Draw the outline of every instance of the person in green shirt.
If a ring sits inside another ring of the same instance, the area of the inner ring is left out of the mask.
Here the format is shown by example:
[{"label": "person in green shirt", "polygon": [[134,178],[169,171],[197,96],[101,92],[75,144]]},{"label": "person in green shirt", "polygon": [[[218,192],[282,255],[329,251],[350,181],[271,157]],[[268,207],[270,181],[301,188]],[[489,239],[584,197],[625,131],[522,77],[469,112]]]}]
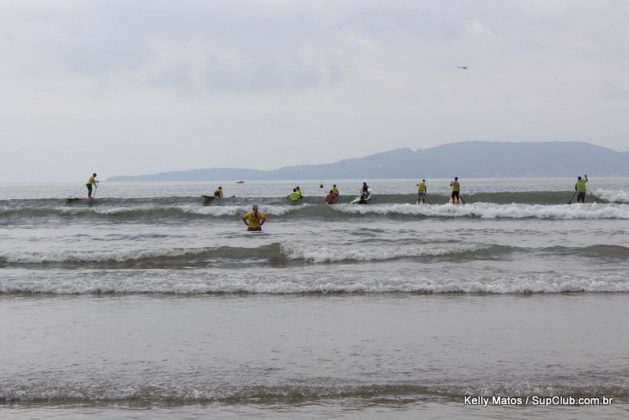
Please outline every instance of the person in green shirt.
[{"label": "person in green shirt", "polygon": [[586,183],[588,182],[588,178],[585,174],[584,177],[578,176],[577,181],[575,185],[575,190],[577,193],[577,203],[585,203],[586,187]]},{"label": "person in green shirt", "polygon": [[301,192],[296,188],[294,188],[292,192],[286,197],[291,200],[292,203],[297,203],[302,197]]}]

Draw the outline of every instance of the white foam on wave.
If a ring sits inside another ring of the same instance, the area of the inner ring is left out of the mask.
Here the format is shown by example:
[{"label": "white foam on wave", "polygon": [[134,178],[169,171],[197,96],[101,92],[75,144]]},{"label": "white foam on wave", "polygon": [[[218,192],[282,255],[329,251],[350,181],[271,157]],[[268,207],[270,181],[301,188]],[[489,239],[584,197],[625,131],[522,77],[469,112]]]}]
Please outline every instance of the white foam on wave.
[{"label": "white foam on wave", "polygon": [[626,274],[612,273],[565,273],[561,275],[535,272],[517,273],[468,270],[464,273],[446,270],[433,270],[426,268],[401,274],[382,276],[381,272],[372,272],[367,268],[350,272],[331,271],[326,267],[314,266],[307,270],[255,269],[245,269],[238,271],[221,269],[177,270],[84,270],[80,271],[52,270],[43,275],[35,271],[19,270],[4,270],[0,275],[0,293],[92,294],[97,293],[129,294],[136,293],[177,294],[188,295],[222,293],[279,294],[330,293],[398,293],[435,294],[468,293],[512,294],[584,292],[589,293],[629,293],[629,279]]},{"label": "white foam on wave", "polygon": [[382,205],[340,205],[334,208],[342,212],[356,214],[400,215],[434,217],[475,217],[489,219],[505,218],[576,219],[629,219],[629,206],[622,204],[601,204],[597,203],[565,205],[502,204],[484,203],[469,203],[464,205],[454,205],[450,204],[438,205],[422,205],[404,204]]},{"label": "white foam on wave", "polygon": [[485,245],[471,245],[462,244],[442,245],[436,244],[414,245],[403,245],[391,247],[373,246],[364,245],[360,247],[354,247],[343,245],[325,245],[294,243],[283,243],[281,246],[282,253],[289,259],[296,260],[303,260],[314,263],[320,263],[346,261],[374,261],[408,257],[437,256],[455,254],[489,248],[491,246]]},{"label": "white foam on wave", "polygon": [[[202,215],[217,216],[232,216],[236,215],[241,216],[252,209],[250,205],[236,206],[205,206],[201,207],[193,205],[188,205],[186,206],[179,206],[179,208],[186,213]],[[301,208],[309,207],[308,203],[301,206],[290,206],[268,205],[260,205],[259,209],[266,214],[276,216],[281,216],[297,210]]]},{"label": "white foam on wave", "polygon": [[116,262],[131,261],[154,258],[162,258],[200,255],[208,251],[208,248],[157,248],[153,249],[136,249],[114,250],[91,250],[87,251],[71,250],[52,250],[45,252],[33,252],[29,251],[11,252],[6,253],[0,256],[7,262],[17,264],[65,263],[72,262],[80,263],[95,262]]},{"label": "white foam on wave", "polygon": [[620,190],[615,190],[597,189],[593,191],[594,195],[603,199],[610,202],[619,203],[629,203],[629,192],[624,191]]},{"label": "white foam on wave", "polygon": [[[612,203],[563,204],[559,205],[523,204],[470,203],[463,205],[445,204],[441,205],[389,204],[372,204],[366,205],[342,204],[326,207],[326,211],[335,211],[347,214],[375,215],[395,215],[437,217],[473,217],[489,219],[508,218],[518,219],[525,218],[554,219],[629,219],[629,204],[629,193],[621,191],[611,191],[597,190],[597,195]],[[143,213],[150,216],[185,214],[216,217],[240,217],[252,208],[248,205],[228,206],[203,206],[195,204],[165,206],[150,204],[146,205],[106,207],[102,206],[56,207],[47,210],[51,213],[58,213],[77,216],[86,215],[123,216],[127,215],[143,217]],[[318,205],[304,204],[299,206],[287,205],[263,205],[259,208],[269,216],[282,216],[292,213],[300,213],[305,210],[305,215],[310,210],[316,209]],[[45,212],[47,209],[37,209],[37,212]],[[14,208],[9,212],[16,212]]]},{"label": "white foam on wave", "polygon": [[133,212],[145,212],[147,213],[162,210],[167,210],[170,208],[161,206],[149,204],[144,204],[142,205],[136,205],[132,207],[128,206],[121,206],[107,207],[94,205],[92,206],[87,205],[78,207],[79,206],[69,207],[68,206],[62,207],[53,207],[49,209],[52,212],[58,212],[65,215],[87,215],[91,214],[110,215],[120,215]]},{"label": "white foam on wave", "polygon": [[[489,249],[492,245],[451,244],[400,245],[391,247],[385,247],[373,245],[367,245],[359,247],[349,247],[345,245],[324,245],[290,242],[280,244],[281,253],[289,260],[302,260],[313,263],[319,263],[349,261],[379,261],[407,257],[436,256],[457,254],[484,249]],[[22,264],[112,262],[116,263],[128,261],[130,262],[147,259],[154,259],[158,261],[165,258],[187,257],[191,258],[205,254],[211,255],[212,251],[220,249],[203,247],[193,248],[162,248],[144,249],[84,250],[49,250],[45,252],[25,251],[15,251],[3,253],[0,257],[9,263]],[[255,253],[257,248],[252,247],[251,251]],[[265,252],[260,250],[261,255]]]},{"label": "white foam on wave", "polygon": [[[229,216],[241,216],[251,209],[251,206],[246,205],[236,206],[203,206],[191,204],[187,205],[183,205],[167,206],[150,204],[132,206],[100,207],[99,206],[76,208],[68,207],[59,207],[52,209],[65,214],[74,215],[89,214],[112,215],[123,215],[133,213],[156,213],[180,212],[186,214],[220,217]],[[260,206],[260,210],[269,215],[281,216],[309,205],[306,204],[301,206],[289,206],[267,205]]]}]

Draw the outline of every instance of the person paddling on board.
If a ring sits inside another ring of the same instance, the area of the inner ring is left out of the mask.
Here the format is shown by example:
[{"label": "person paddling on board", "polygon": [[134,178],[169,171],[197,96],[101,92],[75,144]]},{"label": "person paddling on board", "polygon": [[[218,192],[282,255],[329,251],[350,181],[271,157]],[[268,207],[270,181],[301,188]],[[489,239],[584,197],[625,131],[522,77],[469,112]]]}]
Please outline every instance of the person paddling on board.
[{"label": "person paddling on board", "polygon": [[584,177],[578,176],[577,181],[575,185],[575,190],[577,193],[577,203],[585,203],[586,187],[586,183],[588,182],[588,178],[585,174]]},{"label": "person paddling on board", "polygon": [[88,199],[93,199],[92,196],[93,188],[96,188],[99,181],[96,180],[97,174],[93,173],[91,177],[90,176],[86,185],[88,192]]},{"label": "person paddling on board", "polygon": [[252,209],[245,214],[242,219],[244,223],[247,227],[247,231],[262,231],[262,226],[266,220],[265,215],[262,211],[258,210],[258,205],[253,203]]},{"label": "person paddling on board", "polygon": [[332,204],[336,203],[338,196],[339,195],[335,194],[333,190],[330,190],[325,199],[325,202],[328,204]]},{"label": "person paddling on board", "polygon": [[418,195],[417,204],[425,204],[426,200],[427,188],[425,179],[422,179],[420,183],[416,184],[418,188]]},{"label": "person paddling on board", "polygon": [[334,184],[331,191],[338,197],[340,194],[338,189],[336,185],[337,184]]},{"label": "person paddling on board", "polygon": [[223,197],[223,191],[222,186],[219,186],[214,192],[214,197],[218,199],[222,199]]},{"label": "person paddling on board", "polygon": [[302,197],[303,199],[303,196],[301,192],[301,190],[299,186],[296,186],[295,190],[299,193],[301,199]]},{"label": "person paddling on board", "polygon": [[450,183],[451,189],[452,187],[451,199],[453,204],[459,204],[460,202],[460,184],[458,180],[458,177],[455,177],[453,181]]},{"label": "person paddling on board", "polygon": [[303,197],[298,189],[299,188],[294,188],[292,192],[286,197],[291,200],[292,203],[296,203]]}]

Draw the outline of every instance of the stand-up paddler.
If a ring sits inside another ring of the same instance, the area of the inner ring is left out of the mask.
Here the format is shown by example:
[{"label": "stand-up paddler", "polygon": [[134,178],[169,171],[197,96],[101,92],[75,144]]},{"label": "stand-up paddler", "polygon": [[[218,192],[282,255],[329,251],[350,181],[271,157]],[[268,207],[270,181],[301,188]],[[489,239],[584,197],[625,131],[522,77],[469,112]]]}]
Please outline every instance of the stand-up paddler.
[{"label": "stand-up paddler", "polygon": [[584,175],[584,177],[578,176],[577,181],[575,185],[575,190],[577,194],[577,203],[585,203],[585,199],[587,187],[586,186],[588,179],[587,175]]}]

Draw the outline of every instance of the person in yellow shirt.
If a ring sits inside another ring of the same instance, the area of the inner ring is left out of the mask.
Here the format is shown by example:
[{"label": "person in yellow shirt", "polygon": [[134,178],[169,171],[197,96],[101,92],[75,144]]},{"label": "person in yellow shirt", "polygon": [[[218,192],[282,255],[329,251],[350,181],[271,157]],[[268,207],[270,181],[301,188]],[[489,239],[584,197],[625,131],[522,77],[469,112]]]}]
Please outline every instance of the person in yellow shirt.
[{"label": "person in yellow shirt", "polygon": [[97,175],[98,174],[94,173],[89,178],[87,183],[86,186],[88,190],[88,199],[92,200],[92,195],[93,189],[97,188],[97,183],[100,182],[96,180]]},{"label": "person in yellow shirt", "polygon": [[417,204],[425,204],[426,200],[427,188],[425,179],[422,179],[422,181],[416,185],[418,188],[418,193]]},{"label": "person in yellow shirt", "polygon": [[257,204],[253,204],[252,209],[245,214],[242,219],[244,223],[247,227],[247,231],[262,231],[262,226],[266,220],[265,215],[262,211],[258,210]]},{"label": "person in yellow shirt", "polygon": [[453,181],[450,184],[450,185],[452,189],[451,199],[453,204],[459,204],[460,202],[460,184],[458,180],[458,177],[455,177]]},{"label": "person in yellow shirt", "polygon": [[336,195],[338,197],[340,194],[338,189],[335,183],[332,188],[332,193]]}]

